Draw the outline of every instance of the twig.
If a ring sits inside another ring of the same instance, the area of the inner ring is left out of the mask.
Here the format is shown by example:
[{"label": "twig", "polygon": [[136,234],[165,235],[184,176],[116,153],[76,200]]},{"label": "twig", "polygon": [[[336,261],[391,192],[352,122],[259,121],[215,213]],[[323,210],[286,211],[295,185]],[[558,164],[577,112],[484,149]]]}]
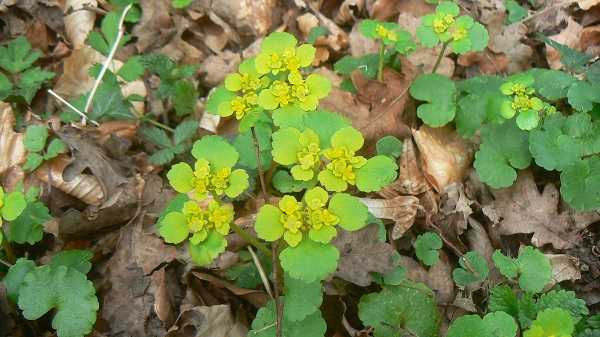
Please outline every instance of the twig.
[{"label": "twig", "polygon": [[[277,317],[277,323],[276,321],[277,328],[276,337],[282,337],[282,326],[283,308],[280,301],[279,290],[279,284],[277,272],[278,268],[277,250],[278,246],[277,242],[272,242],[272,254],[271,258],[273,278],[273,286]],[[260,152],[257,135],[253,126],[251,129],[254,145],[256,155],[257,165],[262,190],[265,204],[269,204],[269,198],[266,187],[263,168],[260,159]]]},{"label": "twig", "polygon": [[[48,89],[47,92],[53,96],[55,98],[64,104],[69,108],[78,114],[83,118],[81,119],[86,119],[87,117],[84,113],[79,110],[53,91],[54,90]],[[96,122],[91,120],[90,122],[99,127],[99,123]]]},{"label": "twig", "polygon": [[426,214],[426,222],[428,226],[433,228],[437,233],[446,245],[453,250],[455,254],[461,258],[465,264],[466,267],[478,278],[478,273],[472,267],[467,260],[462,252],[458,248],[445,238],[441,229],[432,222],[430,218],[430,214],[421,206],[417,207]]},{"label": "twig", "polygon": [[266,326],[258,330],[254,331],[254,334],[257,334],[269,329],[277,325],[277,323],[273,323],[271,324]]},{"label": "twig", "polygon": [[269,281],[257,255],[251,246],[248,246],[247,248],[251,255],[261,278],[265,287],[266,292],[267,292],[271,299],[273,299],[274,298]]},{"label": "twig", "polygon": [[[99,73],[97,77],[93,87],[87,99],[84,111],[84,113],[87,113],[93,99],[99,86],[101,81],[109,66],[112,61],[117,50],[120,42],[124,34],[124,21],[127,13],[131,8],[133,4],[129,4],[129,5],[125,7],[121,16],[119,23],[117,36],[108,56],[104,63],[102,68]],[[86,121],[82,120],[82,124]]]},{"label": "twig", "polygon": [[543,14],[556,8],[564,7],[569,6],[580,1],[576,0],[572,0],[567,2],[563,3],[556,4],[548,7],[533,14],[519,21],[515,22],[516,23],[522,23],[530,20],[533,18]]},{"label": "twig", "polygon": [[14,265],[0,258],[0,263],[10,268],[11,267]]}]

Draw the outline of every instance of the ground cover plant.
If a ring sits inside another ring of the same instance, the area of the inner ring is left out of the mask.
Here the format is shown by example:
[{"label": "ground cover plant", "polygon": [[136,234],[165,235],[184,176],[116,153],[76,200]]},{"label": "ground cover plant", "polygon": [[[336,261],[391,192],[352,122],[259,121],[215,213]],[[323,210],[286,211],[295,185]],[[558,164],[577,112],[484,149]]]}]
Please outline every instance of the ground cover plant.
[{"label": "ground cover plant", "polygon": [[557,4],[534,1],[457,2],[280,2],[112,1],[101,4],[1,4],[0,91],[0,231],[1,335],[114,336],[451,336],[600,336],[598,301],[600,197],[600,86],[595,42],[598,4],[584,0]]}]

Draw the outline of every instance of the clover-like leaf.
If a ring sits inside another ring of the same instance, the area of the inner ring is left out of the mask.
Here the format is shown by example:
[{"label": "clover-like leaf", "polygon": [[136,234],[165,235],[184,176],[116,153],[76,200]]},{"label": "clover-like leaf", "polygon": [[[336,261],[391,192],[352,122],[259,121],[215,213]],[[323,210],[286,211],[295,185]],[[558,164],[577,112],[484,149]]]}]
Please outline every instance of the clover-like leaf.
[{"label": "clover-like leaf", "polygon": [[[318,310],[300,321],[290,321],[285,313],[283,314],[282,331],[282,335],[286,337],[323,337],[327,329],[326,321],[321,316],[321,312]],[[266,303],[266,306],[258,310],[256,317],[252,323],[252,329],[247,336],[266,337],[276,337],[277,327],[273,324],[277,322],[277,313],[274,299]],[[280,300],[282,304],[286,304],[286,297],[281,295]]]},{"label": "clover-like leaf", "polygon": [[14,265],[10,267],[10,268],[2,280],[2,281],[6,288],[7,296],[8,300],[14,303],[18,303],[19,293],[19,289],[25,278],[27,274],[35,269],[35,265],[34,261],[23,258],[19,258]]},{"label": "clover-like leaf", "polygon": [[473,272],[467,268],[463,259],[459,259],[459,263],[461,268],[454,269],[452,275],[454,280],[458,285],[465,286],[471,283],[485,280],[489,272],[488,262],[476,252],[472,251],[466,253],[464,257],[469,263],[469,264],[478,275],[473,274]]},{"label": "clover-like leaf", "polygon": [[63,265],[77,270],[86,275],[91,269],[93,265],[88,261],[93,258],[94,254],[88,251],[84,250],[68,250],[59,253],[52,257],[51,261],[51,265],[56,267]]},{"label": "clover-like leaf", "polygon": [[284,315],[288,319],[293,322],[302,320],[306,317],[316,312],[323,302],[323,295],[321,282],[317,281],[311,283],[307,283],[289,276],[289,273],[284,273],[285,295],[286,300],[285,303]]},{"label": "clover-like leaf", "polygon": [[387,156],[378,155],[367,160],[366,164],[355,171],[356,177],[356,185],[358,189],[364,192],[369,192],[378,191],[383,187],[387,186],[396,179],[397,175],[396,171],[398,167],[395,160]]},{"label": "clover-like leaf", "polygon": [[281,265],[283,269],[289,273],[291,277],[299,279],[307,283],[323,280],[331,273],[335,271],[337,267],[337,262],[340,256],[339,252],[333,245],[320,243],[305,237],[294,247],[289,247],[283,250],[280,255]]},{"label": "clover-like leaf", "polygon": [[428,232],[421,235],[419,235],[414,243],[414,246],[417,257],[426,265],[430,266],[436,264],[439,260],[439,254],[438,249],[442,248],[442,241],[439,235],[431,232]]},{"label": "clover-like leaf", "polygon": [[238,162],[239,155],[233,146],[229,144],[226,140],[219,136],[205,136],[193,144],[192,155],[197,159],[203,158],[207,160],[215,171],[219,171],[224,168],[231,168]]},{"label": "clover-like leaf", "polygon": [[531,131],[529,139],[529,148],[537,164],[549,171],[554,170],[562,171],[570,164],[578,160],[584,154],[582,146],[573,138],[562,133],[561,129],[553,125],[546,125],[545,122],[542,126]]},{"label": "clover-like leaf", "polygon": [[[523,169],[529,166],[531,159],[531,154],[528,147],[529,132],[520,129],[513,120],[509,120],[500,125],[494,124],[487,124],[482,128],[481,133],[483,141],[478,151],[475,155],[475,161],[473,164],[481,180],[492,187],[497,188],[510,186],[516,180],[517,176],[516,169]],[[505,141],[510,138],[510,142]]]},{"label": "clover-like leaf", "polygon": [[43,223],[52,219],[48,209],[42,202],[27,202],[27,205],[21,214],[15,219],[11,221],[10,232],[12,239],[16,242],[22,244],[26,242],[33,245],[35,243],[41,240],[43,236]]},{"label": "clover-like leaf", "polygon": [[578,81],[571,86],[568,91],[567,96],[569,104],[576,110],[584,112],[590,111],[594,108],[594,103],[600,103],[600,85],[583,81]]},{"label": "clover-like leaf", "polygon": [[523,337],[543,337],[547,336],[564,337],[570,337],[574,330],[574,326],[572,317],[566,310],[558,308],[554,308],[550,309],[547,309],[539,313],[533,322],[530,329],[524,332]]},{"label": "clover-like leaf", "polygon": [[375,337],[390,337],[399,336],[399,329],[406,329],[413,332],[420,337],[438,337],[441,324],[441,318],[436,306],[435,297],[433,291],[423,284],[415,284],[405,279],[399,286],[382,286],[383,290],[379,293],[368,294],[362,297],[358,306],[360,319],[367,325],[373,327]]},{"label": "clover-like leaf", "polygon": [[227,245],[227,240],[218,232],[214,230],[208,231],[208,237],[199,244],[195,244],[189,241],[189,251],[192,258],[198,265],[203,266],[207,265],[216,257],[220,254],[224,252]]},{"label": "clover-like leaf", "polygon": [[561,186],[560,191],[562,196],[569,204],[573,208],[583,211],[590,211],[600,208],[600,157],[591,157],[575,161],[566,167],[561,174]]},{"label": "clover-like leaf", "polygon": [[88,280],[86,276],[78,270],[64,266],[56,266],[46,265],[38,268],[27,274],[20,288],[19,306],[23,311],[23,316],[31,321],[37,319],[52,309],[57,309],[52,325],[59,337],[67,337],[82,336],[91,332],[92,326],[96,320],[96,315],[99,305],[92,282]]},{"label": "clover-like leaf", "polygon": [[420,76],[415,79],[411,85],[409,92],[415,99],[429,102],[419,106],[417,110],[417,115],[427,124],[433,127],[440,127],[445,125],[454,119],[456,111],[456,90],[454,82],[448,78],[442,75],[433,73]]},{"label": "clover-like leaf", "polygon": [[357,197],[344,193],[336,193],[329,202],[328,209],[331,213],[339,217],[341,221],[337,224],[342,228],[348,231],[355,231],[365,227],[368,216],[368,209],[366,205],[359,201]]}]

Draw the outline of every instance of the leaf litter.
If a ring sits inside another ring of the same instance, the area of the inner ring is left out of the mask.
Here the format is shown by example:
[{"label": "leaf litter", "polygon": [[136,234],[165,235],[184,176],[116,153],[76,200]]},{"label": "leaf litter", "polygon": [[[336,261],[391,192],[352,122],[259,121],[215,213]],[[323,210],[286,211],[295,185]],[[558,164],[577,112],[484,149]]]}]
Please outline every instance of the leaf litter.
[{"label": "leaf litter", "polygon": [[[378,193],[360,196],[372,214],[391,226],[373,224],[355,233],[342,232],[333,242],[342,251],[337,272],[325,282],[326,289],[338,287],[335,300],[356,305],[355,288],[338,286],[339,279],[362,288],[372,284],[374,273],[386,274],[393,271],[392,254],[400,250],[407,280],[424,283],[434,290],[446,331],[448,322],[467,311],[479,310],[482,288],[456,289],[451,275],[457,259],[448,249],[440,250],[440,262],[427,268],[411,258],[411,240],[428,228],[426,218],[441,228],[444,237],[462,252],[477,251],[489,264],[494,249],[504,247],[515,252],[529,243],[543,250],[553,266],[552,284],[566,285],[583,295],[590,307],[600,304],[599,259],[587,248],[597,244],[599,213],[573,211],[561,199],[556,184],[538,185],[538,173],[523,169],[512,187],[489,190],[471,177],[473,152],[479,140],[461,138],[447,128],[435,129],[418,124],[408,89],[415,77],[433,67],[438,52],[428,50],[400,59],[402,72],[385,68],[382,83],[364,77],[357,71],[348,76],[357,90],[357,95],[335,88],[319,107],[344,114],[366,138],[366,155],[376,154],[376,141],[384,136],[396,136],[403,144],[398,180]],[[156,234],[156,221],[172,195],[164,180],[164,168],[148,163],[149,151],[141,142],[140,119],[103,123],[98,130],[75,124],[62,126],[52,135],[68,144],[68,149],[30,174],[22,168],[28,154],[22,144],[26,126],[46,112],[58,110],[43,94],[36,96],[24,120],[17,120],[10,104],[0,103],[0,183],[13,186],[22,180],[26,186],[40,186],[53,219],[43,224],[58,237],[35,254],[41,259],[79,243],[95,253],[93,280],[102,299],[95,336],[246,336],[257,307],[266,303],[266,293],[260,289],[243,289],[224,277],[226,270],[240,261],[241,245],[231,245],[229,260],[201,269],[194,267],[184,248],[167,245]],[[142,19],[130,29],[136,40],[116,56],[114,72],[132,55],[161,52],[185,65],[201,65],[193,78],[204,97],[240,64],[239,54],[256,55],[256,46],[268,32],[288,30],[307,40],[312,28],[323,25],[329,33],[317,39],[318,63],[326,71],[343,55],[361,56],[378,49],[364,40],[356,28],[363,17],[396,21],[413,34],[420,16],[433,12],[434,7],[423,2],[378,0],[366,1],[321,2],[321,7],[301,0],[287,3],[271,1],[196,1],[182,11],[173,8],[170,1],[141,1]],[[598,27],[592,13],[598,8],[598,0],[540,2],[529,9],[530,17],[506,26],[505,11],[501,1],[481,0],[472,2],[458,1],[464,11],[476,11],[490,32],[489,50],[457,57],[458,68],[451,53],[445,54],[438,72],[448,77],[486,74],[511,75],[545,61],[553,70],[560,67],[558,51],[547,47],[545,54],[527,36],[537,30],[570,47],[597,54]],[[44,1],[42,6],[7,1],[0,5],[0,18],[9,25],[2,27],[1,44],[19,35],[40,36],[31,43],[42,52],[43,68],[60,73],[48,86],[65,98],[74,98],[89,91],[95,79],[88,74],[89,67],[106,59],[85,44],[90,31],[99,30],[97,17],[112,9],[106,1]],[[148,110],[164,117],[171,107],[155,99],[151,76],[123,85],[123,92],[146,98],[146,102],[133,102],[137,111],[143,114]],[[329,322],[338,335],[366,336],[368,332],[356,318],[356,308],[349,308],[337,322]],[[0,313],[9,318],[0,323],[0,334],[9,334],[16,328],[16,312],[4,302],[4,287],[0,285]],[[202,116],[203,129],[220,134],[235,129],[222,120]],[[494,267],[488,277],[490,287],[499,282],[502,276]],[[251,221],[257,204],[247,203],[245,216]],[[573,13],[580,10],[593,25],[583,24]],[[205,97],[201,98],[196,108],[202,113]]]}]

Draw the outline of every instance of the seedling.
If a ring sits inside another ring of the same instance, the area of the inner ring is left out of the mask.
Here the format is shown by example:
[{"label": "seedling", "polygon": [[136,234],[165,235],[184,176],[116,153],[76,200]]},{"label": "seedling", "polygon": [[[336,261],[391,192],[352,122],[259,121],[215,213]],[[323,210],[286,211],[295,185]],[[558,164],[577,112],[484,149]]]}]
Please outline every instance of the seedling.
[{"label": "seedling", "polygon": [[28,126],[23,142],[26,150],[31,151],[27,156],[27,161],[23,167],[23,169],[33,171],[40,166],[43,161],[51,159],[57,156],[59,152],[66,147],[67,144],[58,139],[53,139],[46,149],[46,142],[48,138],[48,132],[46,126]]}]

